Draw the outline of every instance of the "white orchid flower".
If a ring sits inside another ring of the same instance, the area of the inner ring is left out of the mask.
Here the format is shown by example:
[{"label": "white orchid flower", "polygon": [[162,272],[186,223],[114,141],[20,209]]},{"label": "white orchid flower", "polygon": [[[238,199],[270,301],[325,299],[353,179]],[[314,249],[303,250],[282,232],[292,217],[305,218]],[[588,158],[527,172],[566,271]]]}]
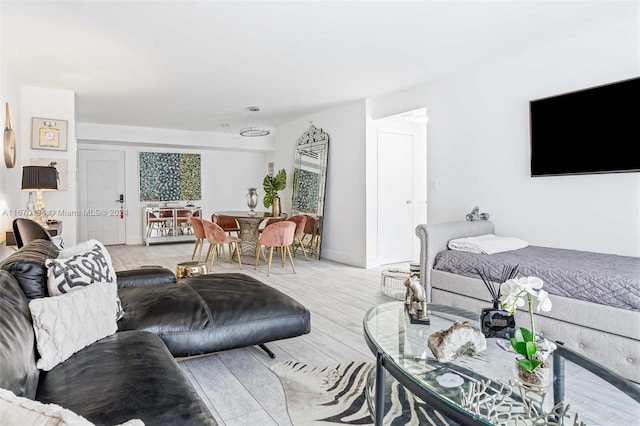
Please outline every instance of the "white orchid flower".
[{"label": "white orchid flower", "polygon": [[549,293],[543,290],[539,290],[537,298],[537,312],[543,311],[546,312],[550,311],[552,307],[552,303],[550,299],[549,298]]},{"label": "white orchid flower", "polygon": [[516,294],[520,292],[522,288],[518,280],[516,279],[510,279],[501,284],[500,290],[501,294],[501,300],[505,300],[511,296]]},{"label": "white orchid flower", "polygon": [[540,290],[543,286],[543,282],[540,278],[536,277],[526,277],[526,284],[524,284],[524,286],[527,292],[531,294],[535,297],[537,295],[537,291],[535,290]]}]

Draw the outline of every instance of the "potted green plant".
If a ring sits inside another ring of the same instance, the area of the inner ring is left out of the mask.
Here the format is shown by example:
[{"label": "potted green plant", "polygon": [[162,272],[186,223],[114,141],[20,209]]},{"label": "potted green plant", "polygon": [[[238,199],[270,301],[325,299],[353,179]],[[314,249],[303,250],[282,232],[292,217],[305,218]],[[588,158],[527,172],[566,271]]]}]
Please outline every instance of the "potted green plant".
[{"label": "potted green plant", "polygon": [[268,207],[272,206],[272,212],[273,216],[279,216],[281,212],[280,207],[280,199],[278,196],[278,191],[284,190],[286,186],[286,173],[285,169],[281,169],[275,176],[266,175],[263,181],[263,186],[265,193],[263,200],[264,207]]},{"label": "potted green plant", "polygon": [[512,316],[518,307],[528,306],[531,329],[521,327],[516,329],[514,335],[510,340],[511,346],[522,358],[516,360],[516,376],[518,380],[525,384],[536,387],[547,387],[552,379],[551,372],[546,361],[556,347],[553,343],[544,339],[539,340],[535,330],[533,311],[533,300],[537,301],[537,312],[542,311],[546,312],[550,311],[552,304],[547,292],[541,289],[544,281],[537,277],[510,278],[500,286],[502,307]]}]

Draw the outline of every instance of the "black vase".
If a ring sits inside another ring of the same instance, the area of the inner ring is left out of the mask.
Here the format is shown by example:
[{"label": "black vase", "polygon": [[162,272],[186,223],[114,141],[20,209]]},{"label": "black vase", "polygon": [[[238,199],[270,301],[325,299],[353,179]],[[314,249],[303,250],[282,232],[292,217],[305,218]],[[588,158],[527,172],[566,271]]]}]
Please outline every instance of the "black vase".
[{"label": "black vase", "polygon": [[481,332],[488,338],[501,338],[510,339],[514,334],[516,325],[514,316],[507,315],[507,311],[500,309],[497,303],[495,303],[493,308],[483,308],[481,311],[480,318]]}]

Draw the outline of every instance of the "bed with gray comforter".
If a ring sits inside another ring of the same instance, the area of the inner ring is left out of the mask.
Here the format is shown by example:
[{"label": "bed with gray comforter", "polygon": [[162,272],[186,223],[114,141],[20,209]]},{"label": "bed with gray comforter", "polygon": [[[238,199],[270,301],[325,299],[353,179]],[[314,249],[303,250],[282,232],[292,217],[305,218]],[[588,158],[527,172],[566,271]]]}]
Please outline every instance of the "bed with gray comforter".
[{"label": "bed with gray comforter", "polygon": [[[563,341],[566,345],[634,381],[640,382],[640,258],[535,246],[489,255],[449,250],[447,246],[451,239],[496,233],[491,221],[467,221],[429,225],[418,225],[416,233],[421,240],[421,280],[432,303],[444,304],[479,312],[484,307],[490,306],[490,295],[478,275],[477,270],[486,269],[493,277],[499,277],[504,265],[518,265],[519,276],[537,276],[543,280],[545,288],[552,297],[553,307],[551,311],[541,313],[536,320],[537,330],[547,338]],[[527,323],[527,311],[517,313],[516,322]]]}]

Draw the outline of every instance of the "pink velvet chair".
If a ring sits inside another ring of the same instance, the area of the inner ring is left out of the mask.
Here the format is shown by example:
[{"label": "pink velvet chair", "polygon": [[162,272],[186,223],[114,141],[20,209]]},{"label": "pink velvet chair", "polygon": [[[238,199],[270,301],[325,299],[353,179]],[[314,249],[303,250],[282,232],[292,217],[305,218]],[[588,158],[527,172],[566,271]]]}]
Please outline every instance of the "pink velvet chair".
[{"label": "pink velvet chair", "polygon": [[206,236],[204,228],[202,222],[202,220],[194,216],[192,216],[189,218],[193,228],[194,234],[196,241],[193,252],[192,256],[192,260],[194,260],[198,247],[199,247],[198,256],[197,260],[200,261],[203,247]]},{"label": "pink velvet chair", "polygon": [[279,222],[273,223],[265,227],[257,242],[256,259],[254,269],[257,269],[262,246],[268,247],[270,248],[267,271],[267,275],[269,277],[274,247],[280,248],[281,260],[282,265],[284,268],[285,260],[285,253],[287,253],[294,273],[296,273],[290,249],[289,247],[293,244],[296,225],[294,222],[288,221],[283,221]]},{"label": "pink velvet chair", "polygon": [[[304,257],[308,262],[308,257],[303,243],[302,238],[307,220],[307,216],[303,215],[295,215],[286,220],[296,223],[296,227],[294,235],[294,244],[298,243],[297,244],[302,250]],[[296,252],[296,247],[294,247],[294,256]]]},{"label": "pink velvet chair", "polygon": [[[210,270],[212,270],[219,247],[228,244],[229,249],[230,263],[233,259],[234,251],[241,269],[242,267],[241,259],[239,249],[240,238],[226,234],[224,230],[218,225],[212,222],[205,220],[201,220],[205,231],[206,238],[210,245],[205,259],[205,263],[211,254],[212,257],[210,266]],[[231,250],[234,246],[235,250]]]},{"label": "pink velvet chair", "polygon": [[273,223],[275,223],[286,220],[288,215],[287,213],[281,213],[281,218],[274,219],[274,218],[264,220],[261,224],[261,226],[259,229],[259,233],[261,233],[264,229],[267,226]]}]

